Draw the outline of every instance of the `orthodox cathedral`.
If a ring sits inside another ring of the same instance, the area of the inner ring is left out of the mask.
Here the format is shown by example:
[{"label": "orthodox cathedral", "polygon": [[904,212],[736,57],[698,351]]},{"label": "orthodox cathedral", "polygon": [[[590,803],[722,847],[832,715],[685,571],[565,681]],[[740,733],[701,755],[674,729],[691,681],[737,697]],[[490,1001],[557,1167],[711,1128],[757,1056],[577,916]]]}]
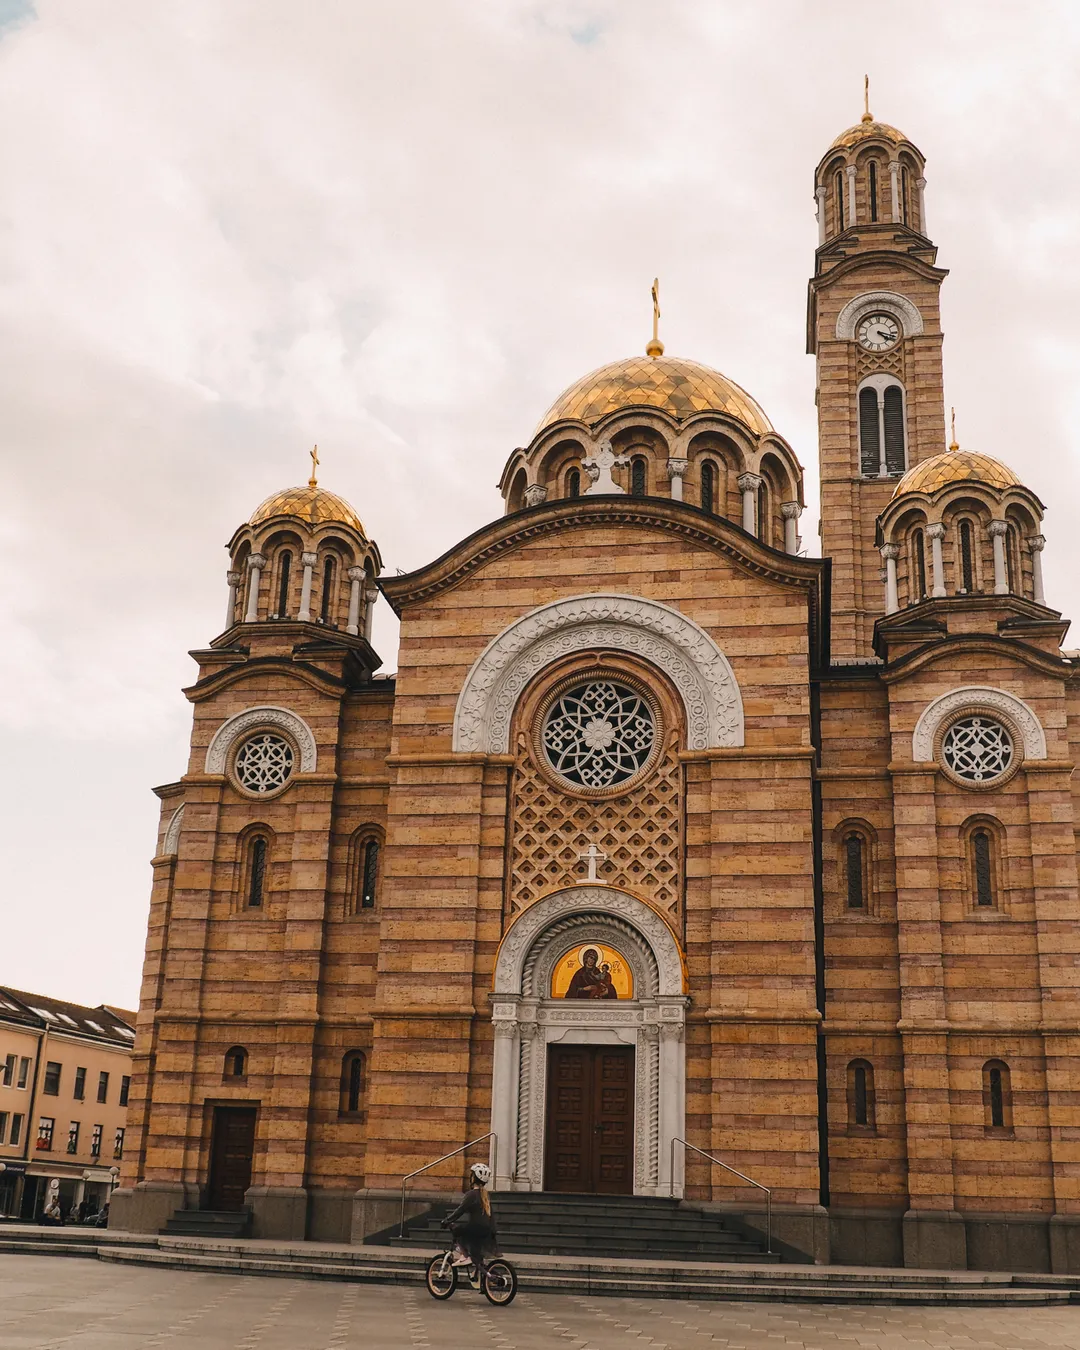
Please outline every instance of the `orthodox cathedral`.
[{"label": "orthodox cathedral", "polygon": [[[642,355],[604,365],[562,392],[502,472],[503,514],[410,575],[382,576],[379,549],[351,505],[312,481],[271,495],[231,537],[225,628],[196,657],[190,761],[182,779],[163,788],[124,1170],[112,1221],[154,1232],[178,1210],[249,1211],[255,1237],[359,1241],[394,1221],[403,1177],[473,1140],[494,1165],[496,1190],[670,1197],[755,1218],[759,1194],[703,1152],[770,1189],[779,1238],[809,1260],[931,1267],[1080,1271],[1080,911],[1076,841],[1080,818],[1080,655],[1061,651],[1067,624],[1042,594],[1043,503],[996,457],[947,444],[942,388],[941,269],[926,225],[923,155],[903,134],[867,115],[832,143],[814,173],[819,237],[808,294],[807,343],[817,369],[822,557],[808,557],[799,535],[804,470],[755,399],[715,369],[667,355],[655,332]],[[399,671],[384,677],[368,637],[379,593],[400,617]],[[413,1181],[412,1206],[461,1182],[446,1166]]]}]

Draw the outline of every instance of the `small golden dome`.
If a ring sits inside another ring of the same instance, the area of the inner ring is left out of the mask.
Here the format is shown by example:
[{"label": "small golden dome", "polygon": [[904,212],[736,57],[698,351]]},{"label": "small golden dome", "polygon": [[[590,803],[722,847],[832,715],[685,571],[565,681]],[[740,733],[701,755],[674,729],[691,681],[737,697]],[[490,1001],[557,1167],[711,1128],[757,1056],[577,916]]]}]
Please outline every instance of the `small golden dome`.
[{"label": "small golden dome", "polygon": [[728,414],[743,422],[756,436],[771,433],[773,429],[764,412],[750,395],[722,374],[697,362],[660,356],[636,356],[603,366],[584,376],[562,393],[540,421],[535,434],[560,420],[571,419],[593,424],[609,413],[626,408],[644,406],[660,408],[681,421],[703,412],[716,411]]},{"label": "small golden dome", "polygon": [[283,490],[273,494],[262,502],[249,519],[253,527],[275,517],[290,516],[299,518],[314,526],[326,523],[340,523],[348,526],[366,538],[363,525],[353,508],[339,496],[324,489],[310,484]]},{"label": "small golden dome", "polygon": [[862,140],[872,138],[882,138],[896,145],[903,143],[910,143],[905,135],[897,129],[889,125],[872,119],[868,120],[864,117],[862,121],[839,135],[830,146],[830,150],[850,148]]},{"label": "small golden dome", "polygon": [[1021,485],[1020,480],[1011,469],[988,455],[966,450],[950,450],[923,461],[905,473],[894,490],[893,499],[908,493],[923,493],[930,495],[951,484],[969,481],[982,483],[999,490]]}]

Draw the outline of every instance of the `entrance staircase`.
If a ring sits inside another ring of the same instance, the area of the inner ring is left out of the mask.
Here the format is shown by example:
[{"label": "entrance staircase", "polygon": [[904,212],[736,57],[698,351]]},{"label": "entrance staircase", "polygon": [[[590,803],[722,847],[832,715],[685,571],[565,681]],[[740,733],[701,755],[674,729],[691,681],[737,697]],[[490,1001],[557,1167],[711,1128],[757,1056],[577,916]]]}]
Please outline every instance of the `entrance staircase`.
[{"label": "entrance staircase", "polygon": [[204,1237],[235,1238],[247,1236],[251,1221],[251,1210],[247,1208],[238,1211],[177,1210],[159,1231],[163,1235],[181,1237]]},{"label": "entrance staircase", "polygon": [[[758,1264],[780,1261],[780,1256],[767,1254],[764,1235],[744,1232],[736,1219],[705,1212],[664,1197],[575,1195],[544,1192],[497,1192],[490,1196],[501,1248],[508,1253],[566,1256],[588,1255],[594,1258],[634,1258],[669,1261],[746,1262]],[[446,1245],[447,1235],[439,1222],[453,1207],[449,1204],[437,1206],[407,1222],[405,1237],[397,1238],[397,1227],[366,1240],[371,1243],[389,1243],[391,1247],[437,1248]]]}]

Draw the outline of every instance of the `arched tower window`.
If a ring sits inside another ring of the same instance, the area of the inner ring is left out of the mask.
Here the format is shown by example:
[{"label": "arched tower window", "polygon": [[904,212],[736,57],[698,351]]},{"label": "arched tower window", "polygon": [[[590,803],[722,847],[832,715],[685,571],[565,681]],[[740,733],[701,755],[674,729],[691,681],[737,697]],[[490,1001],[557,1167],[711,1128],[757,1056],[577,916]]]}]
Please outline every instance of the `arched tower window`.
[{"label": "arched tower window", "polygon": [[853,832],[847,835],[844,841],[844,855],[847,905],[849,909],[862,910],[866,908],[865,841],[860,834]]},{"label": "arched tower window", "polygon": [[365,843],[362,856],[362,866],[360,870],[360,908],[374,908],[376,903],[380,847],[378,839],[371,838]]},{"label": "arched tower window", "polygon": [[868,188],[870,221],[876,223],[878,219],[878,168],[876,160],[870,160],[868,167]]},{"label": "arched tower window", "polygon": [[289,594],[292,556],[290,551],[285,550],[280,554],[279,569],[278,604],[277,611],[279,616],[283,618],[288,617],[289,607]]},{"label": "arched tower window", "polygon": [[1012,1106],[1010,1072],[1006,1062],[999,1060],[988,1060],[983,1067],[983,1096],[985,1129],[990,1130],[1012,1130]]},{"label": "arched tower window", "polygon": [[332,617],[331,610],[334,587],[336,567],[334,556],[327,556],[323,568],[322,591],[320,616],[323,623],[329,623]]},{"label": "arched tower window", "polygon": [[642,456],[635,456],[631,463],[631,496],[642,497],[647,494],[647,460]]},{"label": "arched tower window", "polygon": [[906,165],[901,167],[901,217],[904,224],[909,226],[909,171]]},{"label": "arched tower window", "polygon": [[234,1046],[227,1051],[224,1060],[223,1079],[232,1079],[245,1078],[247,1071],[247,1062],[248,1058],[246,1049],[241,1046]]},{"label": "arched tower window", "polygon": [[902,391],[898,385],[890,385],[884,391],[884,404],[883,411],[886,471],[889,474],[902,474],[906,466],[903,400]]},{"label": "arched tower window", "polygon": [[352,1050],[343,1055],[340,1084],[339,1115],[350,1115],[358,1113],[361,1109],[362,1096],[364,1085],[365,1056],[361,1050]]},{"label": "arched tower window", "polygon": [[876,1129],[876,1106],[872,1065],[864,1059],[855,1059],[849,1063],[847,1072],[848,1084],[848,1117],[849,1129],[861,1131],[872,1131]]},{"label": "arched tower window", "polygon": [[1018,533],[1016,527],[1010,521],[1005,538],[1005,553],[1007,581],[1009,592],[1018,595],[1022,594],[1022,583],[1020,562]]},{"label": "arched tower window", "polygon": [[912,540],[912,558],[911,562],[913,583],[911,601],[917,603],[926,598],[928,593],[927,580],[925,540],[924,529],[919,528],[913,531]]},{"label": "arched tower window", "polygon": [[991,832],[986,827],[978,827],[969,836],[970,863],[975,905],[993,907],[995,903],[994,866],[994,842]]},{"label": "arched tower window", "polygon": [[268,855],[268,841],[265,836],[259,835],[251,840],[248,851],[247,882],[247,904],[249,908],[257,908],[263,905],[265,891],[266,871]]},{"label": "arched tower window", "polygon": [[576,468],[571,468],[568,473],[566,481],[567,485],[567,496],[570,498],[577,498],[581,496],[581,477],[580,470]]},{"label": "arched tower window", "polygon": [[960,576],[961,591],[968,594],[973,593],[975,587],[974,552],[974,546],[972,524],[970,520],[962,519],[959,526]]},{"label": "arched tower window", "polygon": [[881,450],[877,391],[872,387],[863,387],[859,394],[860,470],[864,477],[878,476],[880,472]]},{"label": "arched tower window", "polygon": [[770,543],[770,510],[768,486],[763,478],[757,488],[757,538],[766,543]]},{"label": "arched tower window", "polygon": [[838,231],[842,231],[845,227],[844,184],[843,173],[838,169],[834,176],[834,191],[836,218]]},{"label": "arched tower window", "polygon": [[706,460],[701,464],[700,483],[700,504],[702,509],[711,514],[715,512],[716,506],[716,471],[712,461]]}]

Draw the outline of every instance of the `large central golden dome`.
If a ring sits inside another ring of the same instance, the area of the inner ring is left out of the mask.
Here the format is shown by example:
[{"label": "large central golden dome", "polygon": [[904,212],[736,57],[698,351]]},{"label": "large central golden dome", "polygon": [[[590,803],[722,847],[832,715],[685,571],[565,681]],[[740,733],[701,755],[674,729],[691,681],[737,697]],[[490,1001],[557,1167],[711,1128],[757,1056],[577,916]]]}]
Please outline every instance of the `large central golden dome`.
[{"label": "large central golden dome", "polygon": [[743,422],[756,435],[771,433],[773,429],[762,409],[748,393],[721,373],[694,361],[664,357],[636,356],[605,365],[584,376],[562,393],[540,421],[536,434],[558,421],[569,419],[594,424],[609,413],[630,407],[643,406],[659,408],[681,421],[701,412],[717,411],[728,414]]}]

